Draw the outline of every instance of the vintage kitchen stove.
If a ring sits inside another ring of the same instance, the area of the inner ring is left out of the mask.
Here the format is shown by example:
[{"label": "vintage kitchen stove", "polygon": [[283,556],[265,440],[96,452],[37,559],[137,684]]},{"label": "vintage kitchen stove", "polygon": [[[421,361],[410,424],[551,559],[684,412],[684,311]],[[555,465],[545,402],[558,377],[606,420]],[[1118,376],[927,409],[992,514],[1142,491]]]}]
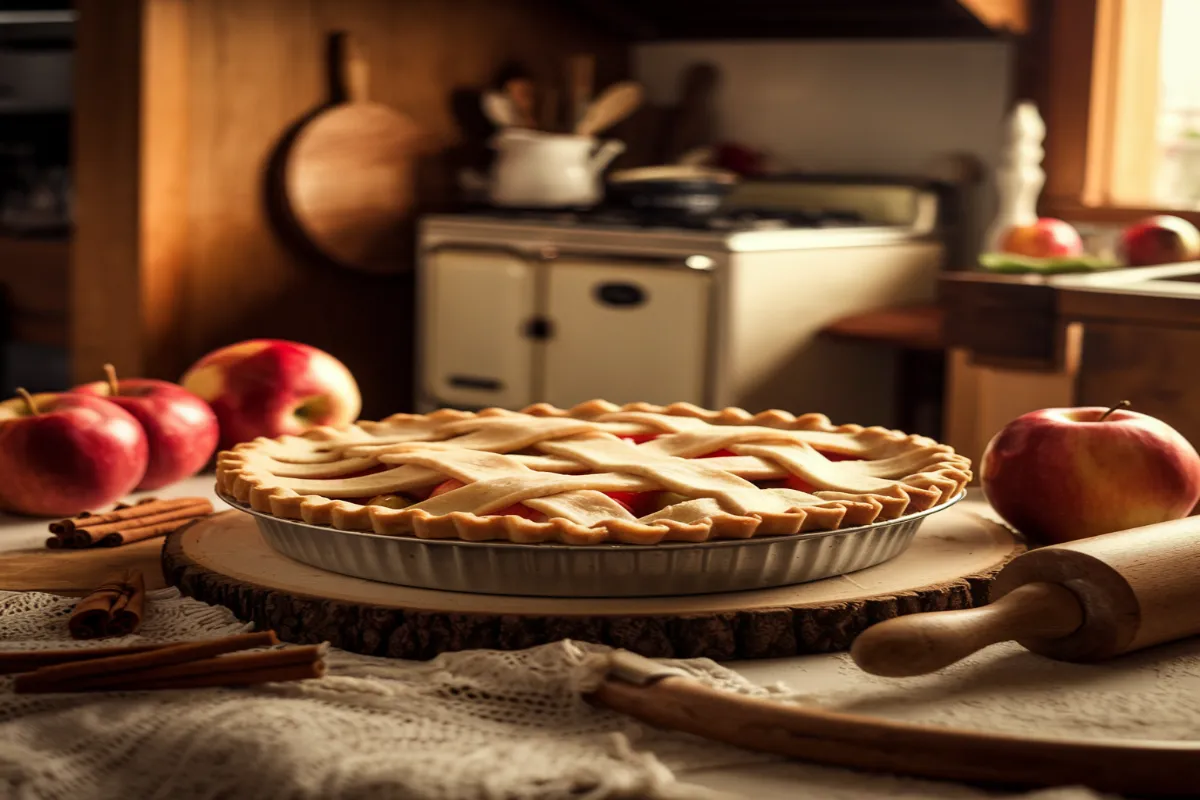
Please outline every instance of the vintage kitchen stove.
[{"label": "vintage kitchen stove", "polygon": [[823,339],[819,330],[839,317],[880,307],[931,301],[947,251],[934,190],[897,183],[804,183],[764,181],[742,183],[719,213],[707,217],[665,220],[621,208],[566,212],[483,209],[474,212],[428,216],[421,222],[419,240],[419,366],[417,409],[423,413],[440,406],[520,408],[538,401],[566,407],[600,396],[616,402],[692,402],[701,406],[822,410],[836,419],[892,425],[894,357],[878,348]]}]

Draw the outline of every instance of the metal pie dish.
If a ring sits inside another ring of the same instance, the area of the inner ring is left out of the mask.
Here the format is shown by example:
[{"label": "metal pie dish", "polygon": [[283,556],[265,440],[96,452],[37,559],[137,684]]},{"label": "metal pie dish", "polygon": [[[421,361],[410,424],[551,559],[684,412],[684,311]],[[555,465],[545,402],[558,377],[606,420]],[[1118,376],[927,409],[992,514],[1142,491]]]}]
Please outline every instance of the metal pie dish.
[{"label": "metal pie dish", "polygon": [[321,569],[374,581],[424,589],[496,595],[571,597],[637,597],[705,594],[768,588],[808,582],[858,571],[894,558],[906,550],[924,519],[953,505],[965,496],[965,491],[938,506],[892,520],[837,530],[695,543],[572,545],[425,539],[344,530],[276,517],[253,509],[224,494],[218,494],[229,505],[253,516],[267,544],[285,556]]}]

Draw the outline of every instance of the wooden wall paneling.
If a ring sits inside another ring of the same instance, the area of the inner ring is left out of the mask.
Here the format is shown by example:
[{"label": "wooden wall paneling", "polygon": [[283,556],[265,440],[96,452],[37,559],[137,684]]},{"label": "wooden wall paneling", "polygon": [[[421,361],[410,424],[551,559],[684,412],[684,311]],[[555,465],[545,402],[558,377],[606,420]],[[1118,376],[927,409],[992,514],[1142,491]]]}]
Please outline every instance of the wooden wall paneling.
[{"label": "wooden wall paneling", "polygon": [[102,363],[111,362],[124,375],[159,374],[178,346],[182,287],[185,268],[187,95],[183,83],[187,66],[187,0],[141,0],[111,4],[88,0],[80,3],[76,39],[76,74],[74,140],[76,220],[71,269],[72,369],[76,381],[98,379]]},{"label": "wooden wall paneling", "polygon": [[175,356],[182,348],[182,323],[186,314],[187,264],[188,145],[190,128],[189,97],[187,92],[189,0],[151,0],[144,7],[141,46],[142,53],[140,134],[141,148],[139,183],[139,239],[144,372],[174,377]]},{"label": "wooden wall paneling", "polygon": [[74,379],[81,381],[96,378],[101,364],[109,360],[125,375],[141,372],[144,354],[141,332],[138,174],[140,153],[139,131],[142,10],[141,2],[104,3],[94,0],[80,2],[76,28],[74,132],[73,150],[76,223],[71,272],[71,351]]},{"label": "wooden wall paneling", "polygon": [[[628,47],[561,4],[544,0],[411,0],[402,3],[385,0],[131,0],[119,3],[79,0],[75,136],[77,227],[71,270],[72,354],[76,379],[93,379],[102,363],[112,361],[120,372],[176,379],[200,354],[241,339],[264,336],[306,341],[343,359],[359,379],[364,395],[364,415],[377,416],[412,407],[414,276],[379,277],[347,273],[289,246],[272,224],[264,188],[266,172],[285,134],[326,99],[324,41],[333,30],[348,29],[368,50],[376,99],[411,115],[435,146],[417,169],[418,211],[444,208],[454,195],[452,162],[447,155],[459,136],[449,107],[454,87],[482,87],[505,58],[522,58],[541,84],[561,88],[566,57],[582,51],[598,55],[598,85],[628,76]],[[411,248],[397,257],[411,266]]]},{"label": "wooden wall paneling", "polygon": [[[417,212],[444,208],[453,197],[453,169],[447,154],[459,136],[450,109],[451,90],[461,86],[481,87],[505,58],[523,58],[540,83],[560,81],[566,56],[582,50],[598,53],[598,83],[622,77],[629,71],[625,44],[605,38],[557,4],[530,0],[465,0],[449,3],[432,0],[301,0],[284,4],[273,0],[213,0],[192,4],[189,28],[190,68],[188,78],[190,110],[187,288],[180,346],[163,372],[173,378],[204,351],[245,338],[263,336],[297,339],[325,349],[348,364],[363,389],[365,418],[411,408],[413,360],[413,274],[380,277],[350,273],[292,248],[272,227],[263,193],[265,172],[286,131],[325,100],[324,39],[332,30],[347,30],[361,43],[371,66],[373,98],[411,116],[434,149],[417,165]],[[400,255],[411,266],[412,251]]]}]

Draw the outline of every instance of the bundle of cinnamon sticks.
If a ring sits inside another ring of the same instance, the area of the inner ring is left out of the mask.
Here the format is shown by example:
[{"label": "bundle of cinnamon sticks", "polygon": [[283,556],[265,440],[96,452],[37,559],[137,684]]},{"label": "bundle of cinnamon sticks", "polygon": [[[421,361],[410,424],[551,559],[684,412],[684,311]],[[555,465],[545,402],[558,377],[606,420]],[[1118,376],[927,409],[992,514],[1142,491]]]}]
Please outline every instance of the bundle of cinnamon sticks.
[{"label": "bundle of cinnamon sticks", "polygon": [[81,600],[74,608],[68,622],[68,628],[72,638],[79,639],[129,635],[137,630],[144,614],[146,594],[144,576],[140,570],[126,570],[110,578]]},{"label": "bundle of cinnamon sticks", "polygon": [[211,514],[213,510],[211,502],[204,497],[186,497],[166,500],[148,499],[133,505],[120,504],[111,511],[97,514],[86,512],[74,517],[53,522],[49,527],[52,536],[45,544],[52,549],[78,549],[96,546],[114,547],[168,534],[201,517]]},{"label": "bundle of cinnamon sticks", "polygon": [[108,648],[0,653],[0,674],[19,673],[13,685],[17,693],[50,693],[96,691],[138,691],[242,686],[319,678],[325,674],[326,644],[275,649],[252,653],[238,652],[280,644],[273,630],[195,642]]}]

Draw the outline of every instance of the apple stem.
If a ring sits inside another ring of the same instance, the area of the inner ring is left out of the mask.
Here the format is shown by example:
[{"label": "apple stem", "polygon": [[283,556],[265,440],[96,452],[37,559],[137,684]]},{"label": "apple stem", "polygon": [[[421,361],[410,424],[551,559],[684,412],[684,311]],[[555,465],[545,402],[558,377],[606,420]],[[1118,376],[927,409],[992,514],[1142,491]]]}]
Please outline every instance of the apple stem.
[{"label": "apple stem", "polygon": [[24,387],[17,387],[16,392],[24,401],[31,415],[37,416],[41,413],[32,395]]},{"label": "apple stem", "polygon": [[1122,400],[1117,404],[1109,408],[1099,419],[1100,422],[1104,421],[1115,411],[1119,409],[1127,409],[1131,407],[1130,401],[1126,400]]},{"label": "apple stem", "polygon": [[112,364],[104,364],[103,369],[108,384],[111,396],[119,396],[119,385],[116,373],[115,368]]}]

